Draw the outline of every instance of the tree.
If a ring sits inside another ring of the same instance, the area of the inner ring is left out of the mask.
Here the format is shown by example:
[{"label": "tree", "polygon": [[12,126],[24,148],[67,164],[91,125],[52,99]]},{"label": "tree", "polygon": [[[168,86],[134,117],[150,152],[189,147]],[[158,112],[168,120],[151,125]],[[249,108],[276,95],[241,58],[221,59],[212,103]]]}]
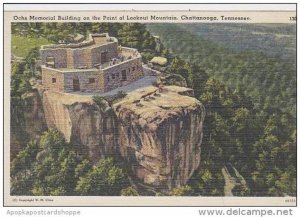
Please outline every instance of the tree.
[{"label": "tree", "polygon": [[11,175],[16,175],[19,171],[30,169],[35,158],[40,149],[36,141],[30,141],[25,148],[26,149],[21,150],[16,157],[11,163],[10,172],[11,170]]},{"label": "tree", "polygon": [[170,196],[191,196],[193,192],[192,188],[190,186],[186,185],[182,186],[179,186],[172,189],[170,193]]},{"label": "tree", "polygon": [[84,176],[90,169],[91,171],[92,165],[90,161],[86,159],[85,159],[80,163],[78,164],[75,170],[75,177],[78,178]]},{"label": "tree", "polygon": [[121,195],[124,196],[139,196],[138,192],[131,186],[128,187],[121,190]]},{"label": "tree", "polygon": [[121,190],[127,185],[127,181],[125,173],[122,169],[115,165],[112,158],[106,158],[108,159],[103,159],[99,161],[97,165],[96,165],[88,172],[82,177],[80,177],[75,190],[81,195],[87,195],[91,196],[102,195],[110,195],[108,196],[120,195]]},{"label": "tree", "polygon": [[114,162],[112,158],[102,159],[93,167],[89,160],[78,156],[73,146],[65,141],[61,133],[54,129],[51,129],[42,134],[39,140],[30,142],[17,156],[12,162],[11,171],[11,191],[12,195],[58,196],[75,195],[120,195],[123,188],[123,194],[134,194],[133,190],[129,188],[125,189],[129,184],[125,171]]},{"label": "tree", "polygon": [[17,154],[17,155],[11,163],[11,169],[10,167],[11,175],[11,194],[14,195],[32,195],[31,191],[33,184],[33,180],[34,178],[32,172],[32,166],[36,156],[40,149],[38,146],[37,142],[33,141],[30,141],[25,148]]},{"label": "tree", "polygon": [[193,85],[194,93],[196,98],[201,97],[199,96],[203,93],[205,85],[208,79],[208,75],[204,70],[199,68],[197,65],[193,64],[191,68],[191,72],[193,77]]},{"label": "tree", "polygon": [[[75,152],[68,143],[66,143],[61,133],[54,129],[50,129],[44,133],[39,140],[29,142],[24,150],[20,151],[16,158],[12,161],[11,170],[11,179],[12,183],[11,188],[11,194],[16,195],[74,195],[74,189],[78,179],[75,175],[75,170],[80,162]],[[79,172],[83,173],[84,168]]]},{"label": "tree", "polygon": [[188,87],[192,87],[192,76],[190,66],[184,61],[178,57],[175,57],[172,61],[167,71],[169,73],[174,74],[178,74],[182,76],[186,80]]},{"label": "tree", "polygon": [[50,129],[43,134],[40,139],[39,145],[42,150],[37,154],[33,169],[33,174],[35,175],[36,179],[33,186],[33,191],[32,189],[34,195],[55,195],[59,194],[68,195],[72,195],[74,187],[76,182],[75,175],[75,168],[79,162],[76,158],[76,154],[72,151],[69,144],[65,142],[64,138],[61,133],[54,129]]}]

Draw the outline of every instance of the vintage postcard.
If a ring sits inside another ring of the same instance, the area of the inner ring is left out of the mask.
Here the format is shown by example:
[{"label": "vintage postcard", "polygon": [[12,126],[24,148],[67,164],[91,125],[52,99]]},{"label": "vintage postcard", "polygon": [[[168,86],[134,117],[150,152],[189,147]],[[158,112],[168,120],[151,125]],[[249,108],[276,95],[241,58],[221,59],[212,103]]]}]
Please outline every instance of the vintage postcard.
[{"label": "vintage postcard", "polygon": [[4,4],[4,206],[295,206],[297,189],[296,168],[297,159],[296,146],[296,4],[242,4],[238,5],[206,4],[113,4],[68,4]]}]

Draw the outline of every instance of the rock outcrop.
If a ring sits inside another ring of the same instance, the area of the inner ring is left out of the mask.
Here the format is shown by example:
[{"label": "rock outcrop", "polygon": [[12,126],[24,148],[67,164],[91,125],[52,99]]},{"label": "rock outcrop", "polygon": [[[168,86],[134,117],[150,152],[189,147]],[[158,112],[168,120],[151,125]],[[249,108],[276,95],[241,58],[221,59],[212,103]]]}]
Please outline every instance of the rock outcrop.
[{"label": "rock outcrop", "polygon": [[10,150],[11,158],[12,160],[20,150],[24,148],[24,144],[26,144],[30,139],[34,139],[40,137],[41,133],[47,130],[47,126],[46,121],[44,115],[43,106],[41,98],[41,93],[36,89],[34,89],[22,95],[22,99],[20,101],[20,105],[15,105],[13,111],[11,111],[11,115],[13,116],[11,120],[11,124],[10,143],[11,143]]},{"label": "rock outcrop", "polygon": [[48,128],[55,128],[62,132],[67,142],[71,142],[72,144],[80,146],[82,154],[87,154],[94,163],[103,157],[112,155],[116,153],[116,132],[115,130],[116,120],[109,110],[108,112],[102,111],[99,107],[93,100],[91,96],[83,96],[71,94],[54,92],[48,92],[46,91],[43,96],[43,105],[47,122]]},{"label": "rock outcrop", "polygon": [[187,92],[187,88],[174,86],[167,87],[160,91],[154,86],[134,91],[121,101],[113,105],[113,107],[118,117],[119,141],[121,155],[131,162],[134,173],[141,180],[146,183],[161,189],[171,189],[172,187],[185,184],[192,175],[193,171],[198,168],[200,161],[200,149],[202,138],[204,114],[204,108],[201,103],[194,98],[180,94]]},{"label": "rock outcrop", "polygon": [[31,112],[36,114],[24,115],[34,121],[40,119],[41,123],[32,123],[27,126],[34,129],[39,128],[44,129],[45,121],[48,128],[56,128],[61,131],[67,141],[77,146],[82,153],[87,155],[91,160],[95,162],[104,157],[111,156],[120,156],[130,163],[134,176],[141,182],[162,190],[167,190],[186,183],[194,171],[199,167],[203,122],[205,113],[204,108],[200,102],[191,96],[192,92],[190,88],[174,86],[166,86],[162,89],[153,86],[149,86],[129,92],[125,98],[114,101],[111,106],[102,109],[93,99],[92,95],[81,95],[46,91],[42,93],[42,103],[38,105],[38,101],[31,101]]},{"label": "rock outcrop", "polygon": [[131,163],[133,172],[139,180],[158,188],[169,189],[178,185],[185,184],[192,174],[194,170],[198,168],[200,161],[200,148],[202,137],[202,131],[204,115],[204,108],[199,101],[194,98],[182,95],[182,94],[191,92],[186,88],[173,86],[167,87],[160,92],[153,86],[139,89],[130,93],[120,101],[112,105],[113,113],[111,109],[103,110],[97,105],[93,101],[91,96],[79,95],[51,92],[45,92],[43,98],[44,109],[48,127],[55,127],[63,133],[67,141],[81,146],[84,152],[87,152],[91,159],[95,161],[105,156],[113,155],[119,153]]}]

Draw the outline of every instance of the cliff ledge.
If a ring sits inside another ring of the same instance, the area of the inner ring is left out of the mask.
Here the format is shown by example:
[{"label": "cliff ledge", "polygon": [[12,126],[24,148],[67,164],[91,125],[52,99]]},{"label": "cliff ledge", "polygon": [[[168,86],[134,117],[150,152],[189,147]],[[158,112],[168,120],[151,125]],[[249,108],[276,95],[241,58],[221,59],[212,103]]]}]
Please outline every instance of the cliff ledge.
[{"label": "cliff ledge", "polygon": [[[78,147],[81,152],[95,162],[104,157],[111,156],[120,156],[128,161],[132,169],[132,174],[141,182],[162,190],[170,189],[176,186],[185,184],[200,164],[200,154],[203,129],[203,122],[205,114],[204,107],[199,101],[192,97],[192,90],[186,87],[170,86],[159,88],[152,86],[147,86],[130,92],[123,98],[116,100],[108,107],[104,109],[94,102],[92,95],[81,95],[48,91],[40,92],[42,101],[44,116],[48,128],[56,128],[63,133],[65,139]],[[40,121],[36,119],[32,121]]]}]

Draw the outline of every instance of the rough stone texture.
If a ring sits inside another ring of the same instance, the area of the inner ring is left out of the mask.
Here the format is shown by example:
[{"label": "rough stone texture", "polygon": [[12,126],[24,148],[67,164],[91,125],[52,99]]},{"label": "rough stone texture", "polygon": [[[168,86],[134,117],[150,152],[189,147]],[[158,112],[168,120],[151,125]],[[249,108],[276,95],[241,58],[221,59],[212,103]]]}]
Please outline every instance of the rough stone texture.
[{"label": "rough stone texture", "polygon": [[[204,117],[205,113],[204,108],[200,102],[193,98],[186,96],[179,95],[177,92],[183,93],[183,88],[179,86],[178,90],[174,87],[165,90],[157,95],[152,94],[146,101],[141,98],[149,93],[154,93],[158,89],[154,87],[149,87],[132,92],[120,102],[113,106],[116,112],[120,122],[119,126],[119,135],[120,151],[123,157],[127,158],[132,164],[133,171],[139,179],[146,183],[161,189],[169,189],[179,185],[185,184],[200,163],[200,147],[202,139],[202,131]],[[137,99],[141,102],[136,103]]]},{"label": "rough stone texture", "polygon": [[[72,72],[68,72],[64,73],[64,91],[67,92],[73,92],[73,79],[79,79],[80,83],[80,91],[83,92],[90,92],[104,90],[104,85],[103,72],[99,70],[92,70],[90,71]],[[93,79],[96,81],[92,83],[91,83],[89,79]]]},{"label": "rough stone texture", "polygon": [[53,57],[55,61],[55,68],[69,68],[69,69],[82,67],[91,68],[96,64],[101,64],[101,53],[107,51],[107,59],[109,60],[112,58],[117,57],[118,53],[117,52],[117,46],[118,46],[116,42],[110,42],[103,45],[98,45],[90,46],[83,48],[76,48],[72,49],[70,48],[48,49],[42,49],[41,52],[42,60],[42,64],[45,65],[47,61],[47,57]]},{"label": "rough stone texture", "polygon": [[55,61],[55,68],[66,68],[67,66],[68,61],[67,54],[67,49],[60,48],[58,49],[46,49],[48,50],[41,49],[41,55],[42,65],[46,65],[47,61],[47,57],[54,57]]},{"label": "rough stone texture", "polygon": [[87,48],[83,48],[85,49],[74,49],[73,52],[74,65],[69,68],[82,68],[80,67],[90,68],[92,67],[91,60],[91,50]]},{"label": "rough stone texture", "polygon": [[107,58],[108,62],[109,60],[118,56],[117,50],[118,44],[114,42],[112,42],[110,43],[95,47],[93,47],[90,49],[91,55],[91,67],[92,67],[96,64],[100,64],[101,62],[101,53],[106,52],[107,52]]},{"label": "rough stone texture", "polygon": [[[46,90],[49,89],[62,92],[64,91],[64,74],[55,70],[55,69],[50,68],[42,66],[42,83],[43,85]],[[57,82],[53,83],[52,78],[55,78]]]},{"label": "rough stone texture", "polygon": [[44,92],[43,100],[43,104],[48,127],[51,128],[55,128],[62,132],[67,142],[68,141],[75,145],[79,145],[83,154],[87,154],[94,163],[103,157],[116,154],[117,150],[117,146],[115,129],[116,121],[109,111],[103,111],[95,104],[90,96],[80,96],[63,93],[53,92]]},{"label": "rough stone texture", "polygon": [[[143,70],[141,57],[137,50],[135,49],[123,47],[118,47],[118,43],[116,39],[108,37],[108,34],[94,36],[90,34],[91,40],[76,44],[56,45],[43,46],[41,50],[42,60],[42,78],[45,89],[50,89],[61,92],[70,92],[75,91],[73,87],[73,80],[79,80],[80,91],[85,92],[105,92],[128,84],[139,79],[143,76]],[[47,65],[47,57],[52,57],[51,64]],[[125,69],[126,79],[122,78],[122,73]],[[105,61],[101,59],[103,53],[106,53]],[[89,82],[90,78],[95,79],[95,82]],[[51,78],[55,78],[57,82],[53,83]],[[48,66],[53,65],[54,62],[54,69],[47,67]],[[112,58],[116,58],[112,62]]]},{"label": "rough stone texture", "polygon": [[[130,83],[139,79],[143,76],[143,72],[142,63],[140,58],[136,58],[131,60],[126,61],[121,64],[117,65],[114,65],[103,70],[104,74],[104,86],[105,84],[104,91],[106,92],[121,86],[124,86]],[[126,80],[122,80],[122,71],[125,70],[126,72]]]},{"label": "rough stone texture", "polygon": [[54,127],[63,133],[67,141],[71,141],[73,144],[81,146],[82,152],[87,153],[94,162],[105,156],[120,154],[131,163],[133,172],[140,181],[160,189],[170,189],[175,186],[185,184],[192,174],[194,170],[198,168],[200,161],[200,148],[202,137],[202,130],[204,115],[204,108],[199,101],[192,97],[181,95],[182,93],[187,92],[183,87],[167,87],[159,94],[156,87],[151,86],[146,88],[142,88],[131,92],[123,99],[112,106],[113,112],[110,107],[106,108],[100,108],[95,104],[90,96],[77,95],[71,94],[46,91],[43,96],[43,105],[48,127]]},{"label": "rough stone texture", "polygon": [[97,37],[93,37],[93,42],[94,40],[95,44],[103,44],[107,43],[107,37],[105,36],[99,36]]},{"label": "rough stone texture", "polygon": [[127,58],[131,58],[130,57],[132,58],[137,55],[138,55],[138,51],[136,49],[127,47],[119,47],[118,49],[118,53],[122,55]]},{"label": "rough stone texture", "polygon": [[74,53],[72,49],[66,49],[67,51],[67,68],[73,68],[74,66]]},{"label": "rough stone texture", "polygon": [[21,111],[17,112],[21,116],[17,118],[18,120],[17,126],[11,124],[10,140],[10,154],[12,160],[18,152],[23,149],[25,144],[31,139],[35,139],[39,137],[43,131],[47,130],[46,118],[45,120],[42,101],[39,93],[37,89],[33,89],[31,92],[27,93],[22,96],[22,100],[24,104]]}]

